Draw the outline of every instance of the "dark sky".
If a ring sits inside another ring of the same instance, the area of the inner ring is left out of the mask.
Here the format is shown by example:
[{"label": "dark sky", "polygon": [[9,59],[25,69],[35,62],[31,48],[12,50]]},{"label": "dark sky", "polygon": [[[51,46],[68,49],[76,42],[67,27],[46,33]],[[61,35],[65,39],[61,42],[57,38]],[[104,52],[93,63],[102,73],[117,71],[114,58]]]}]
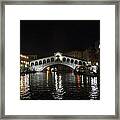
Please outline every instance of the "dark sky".
[{"label": "dark sky", "polygon": [[81,50],[89,48],[94,48],[95,44],[95,42],[98,42],[99,44],[100,38],[100,21],[98,20],[21,20],[20,23],[20,48],[21,54],[38,54],[42,56],[46,56],[53,55],[53,53],[58,51],[61,52],[68,52],[77,50]]}]

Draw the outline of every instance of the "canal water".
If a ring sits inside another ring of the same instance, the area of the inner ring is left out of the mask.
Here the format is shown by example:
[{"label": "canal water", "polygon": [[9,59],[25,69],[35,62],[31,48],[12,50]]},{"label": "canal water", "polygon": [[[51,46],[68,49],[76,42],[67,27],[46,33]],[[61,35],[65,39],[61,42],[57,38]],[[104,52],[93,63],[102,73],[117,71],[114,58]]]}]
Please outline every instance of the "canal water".
[{"label": "canal water", "polygon": [[74,73],[72,72],[67,72],[69,73],[63,72],[61,72],[59,73],[55,71],[54,72],[48,71],[44,71],[46,72],[39,72],[27,74],[24,74],[20,76],[20,99],[23,100],[99,100],[100,98],[100,81],[97,76],[95,77],[93,77],[85,75],[74,75]]}]

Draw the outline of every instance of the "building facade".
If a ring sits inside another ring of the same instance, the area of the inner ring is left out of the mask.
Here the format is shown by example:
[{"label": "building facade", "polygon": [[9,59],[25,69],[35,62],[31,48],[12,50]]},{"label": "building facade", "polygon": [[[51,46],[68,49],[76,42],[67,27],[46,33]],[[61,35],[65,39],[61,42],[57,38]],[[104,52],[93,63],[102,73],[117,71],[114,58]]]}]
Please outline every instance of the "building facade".
[{"label": "building facade", "polygon": [[100,49],[99,48],[95,49],[87,49],[79,51],[73,51],[66,53],[63,54],[70,57],[73,57],[79,59],[84,60],[88,62],[91,62],[93,64],[99,63],[100,61]]}]

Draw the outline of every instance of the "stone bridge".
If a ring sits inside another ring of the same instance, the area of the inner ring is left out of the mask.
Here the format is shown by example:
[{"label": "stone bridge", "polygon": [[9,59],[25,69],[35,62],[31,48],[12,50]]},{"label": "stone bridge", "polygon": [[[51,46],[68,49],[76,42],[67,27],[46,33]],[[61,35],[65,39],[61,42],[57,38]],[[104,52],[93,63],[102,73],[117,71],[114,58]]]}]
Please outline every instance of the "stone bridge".
[{"label": "stone bridge", "polygon": [[58,52],[53,55],[55,56],[52,56],[36,60],[30,62],[30,68],[33,72],[33,70],[38,71],[42,71],[46,68],[50,66],[59,64],[67,66],[73,69],[77,68],[76,67],[76,66],[81,65],[86,65],[87,63],[88,62],[81,60],[70,57],[64,56],[63,57],[62,53]]}]

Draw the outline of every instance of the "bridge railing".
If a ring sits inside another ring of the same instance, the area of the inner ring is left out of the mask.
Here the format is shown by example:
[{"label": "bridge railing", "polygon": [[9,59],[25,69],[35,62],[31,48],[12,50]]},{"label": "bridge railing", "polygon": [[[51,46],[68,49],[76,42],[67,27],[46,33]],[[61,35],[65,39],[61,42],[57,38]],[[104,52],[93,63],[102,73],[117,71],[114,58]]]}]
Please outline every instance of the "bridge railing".
[{"label": "bridge railing", "polygon": [[[35,60],[30,62],[30,66],[34,65],[38,65],[47,64],[48,63],[57,61],[56,57],[54,56],[50,56],[52,57],[48,57],[41,59]],[[81,64],[79,63],[84,64],[82,63],[86,64],[86,61],[81,60],[72,58],[70,57],[62,56],[62,60],[59,60],[62,62],[72,64]]]},{"label": "bridge railing", "polygon": [[30,62],[30,69],[36,69],[34,70],[40,71],[44,69],[45,67],[57,64],[61,64],[66,65],[72,68],[72,69],[76,69],[74,68],[78,65],[83,65],[83,62],[85,66],[87,63],[86,61],[81,60],[70,57],[62,56],[61,60],[59,57],[53,56],[49,56],[51,57],[48,57],[36,60]]}]

